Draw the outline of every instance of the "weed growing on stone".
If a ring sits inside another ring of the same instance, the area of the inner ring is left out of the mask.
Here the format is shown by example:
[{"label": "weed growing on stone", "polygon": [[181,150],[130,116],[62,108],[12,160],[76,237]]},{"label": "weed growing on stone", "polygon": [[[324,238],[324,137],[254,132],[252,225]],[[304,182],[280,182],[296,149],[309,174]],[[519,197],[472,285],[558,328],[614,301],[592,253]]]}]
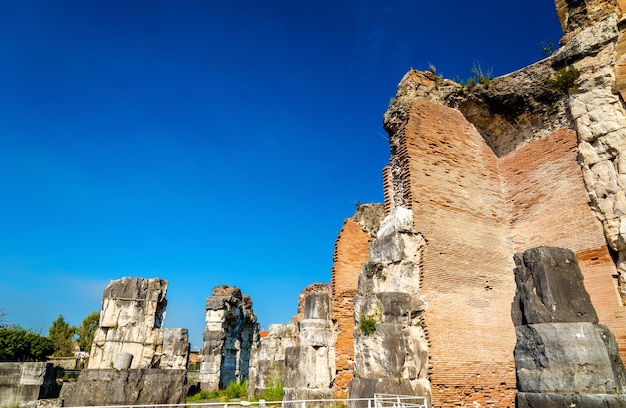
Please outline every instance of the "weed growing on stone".
[{"label": "weed growing on stone", "polygon": [[556,50],[553,42],[551,41],[543,41],[538,45],[540,45],[542,54],[544,57],[548,57],[553,55],[554,54]]},{"label": "weed growing on stone", "polygon": [[375,318],[370,316],[366,316],[366,317],[361,318],[359,322],[359,327],[363,334],[367,336],[371,335],[372,334],[376,331],[376,322]]},{"label": "weed growing on stone", "polygon": [[472,76],[466,80],[460,80],[457,76],[457,81],[463,89],[464,87],[471,88],[478,84],[484,85],[488,87],[490,83],[493,78],[493,69],[483,70],[479,62],[475,62],[470,70]]},{"label": "weed growing on stone", "polygon": [[254,397],[257,399],[263,399],[267,401],[282,401],[284,394],[284,390],[283,386],[282,379],[278,378],[272,378],[268,381],[268,385],[264,391],[260,394]]},{"label": "weed growing on stone", "polygon": [[574,87],[576,81],[580,75],[580,74],[576,68],[567,66],[560,69],[552,76],[545,81],[548,85],[554,86],[566,92],[570,89]]}]

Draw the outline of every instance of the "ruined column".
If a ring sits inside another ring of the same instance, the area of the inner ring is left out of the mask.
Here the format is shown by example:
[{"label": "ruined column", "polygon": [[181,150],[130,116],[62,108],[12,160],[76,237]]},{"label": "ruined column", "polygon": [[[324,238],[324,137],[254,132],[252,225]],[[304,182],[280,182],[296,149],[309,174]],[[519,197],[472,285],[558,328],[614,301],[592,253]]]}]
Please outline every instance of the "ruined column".
[{"label": "ruined column", "polygon": [[[287,403],[290,401],[308,399],[334,399],[334,393],[332,386],[336,373],[335,364],[335,335],[333,325],[330,319],[330,294],[322,292],[309,294],[305,299],[304,318],[299,323],[299,346],[287,348],[285,356],[284,393],[284,407],[295,406],[297,405]],[[308,407],[317,405],[308,403]]]},{"label": "ruined column", "polygon": [[283,380],[285,368],[285,355],[286,349],[296,345],[296,332],[294,324],[271,324],[266,336],[260,338],[258,342],[253,342],[250,361],[248,390],[250,398],[261,395],[269,388],[277,388],[283,384]]},{"label": "ruined column", "polygon": [[253,342],[257,341],[258,333],[258,327],[256,316],[253,311],[251,297],[242,294],[239,288],[225,285],[214,288],[212,296],[207,299],[205,316],[206,322],[206,329],[203,336],[203,354],[199,377],[202,390],[213,390],[224,389],[231,382],[241,383],[248,378],[249,370],[250,354]]},{"label": "ruined column", "polygon": [[573,252],[567,249],[548,247],[537,247],[515,255],[515,277],[517,289],[512,305],[512,317],[515,327],[517,340],[514,352],[518,392],[515,403],[518,408],[560,406],[602,407],[607,406],[626,407],[626,375],[615,338],[609,329],[598,322],[598,317],[583,283],[583,277]]},{"label": "ruined column", "polygon": [[[350,398],[372,398],[375,393],[398,394],[426,397],[430,402],[430,385],[427,378],[428,364],[428,346],[421,318],[427,304],[420,294],[419,279],[419,268],[421,252],[426,243],[421,235],[413,232],[413,216],[411,210],[397,206],[383,221],[376,239],[370,247],[369,259],[359,278],[359,293],[355,299],[355,327],[354,331],[355,357],[355,377],[350,384]],[[351,407],[366,406],[366,402],[350,402]]]}]

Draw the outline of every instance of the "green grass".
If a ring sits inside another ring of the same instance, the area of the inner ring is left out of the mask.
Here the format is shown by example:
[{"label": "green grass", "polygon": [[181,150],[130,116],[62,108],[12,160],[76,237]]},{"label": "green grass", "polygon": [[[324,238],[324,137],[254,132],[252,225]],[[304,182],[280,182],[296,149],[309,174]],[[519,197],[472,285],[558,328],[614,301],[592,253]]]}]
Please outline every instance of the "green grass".
[{"label": "green grass", "polygon": [[282,401],[284,395],[284,391],[283,384],[281,379],[270,379],[268,383],[268,387],[260,394],[255,396],[255,399],[263,399],[267,401]]},{"label": "green grass", "polygon": [[209,391],[203,390],[193,395],[187,397],[187,402],[195,402],[207,400],[216,400],[224,401],[241,398],[245,398],[247,394],[248,383],[246,379],[245,381],[241,383],[234,382],[229,383],[225,389],[217,391]]}]

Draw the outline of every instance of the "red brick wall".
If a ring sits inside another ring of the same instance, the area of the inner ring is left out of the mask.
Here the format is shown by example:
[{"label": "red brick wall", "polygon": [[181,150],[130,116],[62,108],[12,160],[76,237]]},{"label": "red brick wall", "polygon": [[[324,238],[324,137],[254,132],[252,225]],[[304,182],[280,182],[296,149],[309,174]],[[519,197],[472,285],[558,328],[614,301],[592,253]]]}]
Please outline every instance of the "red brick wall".
[{"label": "red brick wall", "polygon": [[[412,107],[409,120],[402,132],[396,157],[392,158],[385,175],[385,199],[407,200],[414,212],[415,230],[423,234],[428,242],[424,252],[422,271],[422,287],[428,303],[425,321],[430,347],[432,396],[434,407],[470,406],[475,402],[485,406],[513,407],[515,380],[513,356],[515,337],[510,311],[515,288],[513,254],[541,244],[571,248],[577,255],[585,280],[585,284],[602,322],[608,325],[618,337],[622,351],[626,344],[624,310],[614,285],[615,268],[606,248],[601,226],[591,211],[576,156],[576,134],[570,130],[559,131],[524,146],[501,158],[497,157],[474,127],[456,110],[420,99]],[[398,186],[404,186],[405,191],[391,191]]]},{"label": "red brick wall", "polygon": [[542,245],[569,248],[575,252],[585,280],[585,285],[601,322],[609,327],[619,339],[622,357],[626,357],[626,329],[623,306],[616,290],[617,282],[613,276],[618,273],[608,251],[601,223],[590,209],[588,203],[588,196],[577,160],[577,138],[574,130],[560,130],[529,144],[502,158],[500,162],[504,188],[510,207],[514,246],[515,252]]},{"label": "red brick wall", "polygon": [[358,224],[352,219],[346,219],[336,241],[333,257],[334,262],[330,284],[332,297],[332,318],[336,325],[336,368],[337,374],[334,387],[337,398],[345,398],[348,394],[348,386],[353,377],[354,342],[353,338],[354,322],[354,298],[357,294],[359,274],[368,257],[368,243],[372,240],[371,236],[364,232]]},{"label": "red brick wall", "polygon": [[432,397],[434,406],[459,406],[475,401],[483,405],[491,401],[497,406],[512,406],[515,383],[513,356],[515,337],[509,310],[515,289],[512,271],[514,266],[506,206],[502,194],[497,158],[474,127],[456,110],[422,100],[413,106],[405,132],[405,143],[409,169],[410,200],[414,215],[415,230],[423,234],[428,242],[423,259],[423,293],[429,303],[425,318],[430,345]]}]

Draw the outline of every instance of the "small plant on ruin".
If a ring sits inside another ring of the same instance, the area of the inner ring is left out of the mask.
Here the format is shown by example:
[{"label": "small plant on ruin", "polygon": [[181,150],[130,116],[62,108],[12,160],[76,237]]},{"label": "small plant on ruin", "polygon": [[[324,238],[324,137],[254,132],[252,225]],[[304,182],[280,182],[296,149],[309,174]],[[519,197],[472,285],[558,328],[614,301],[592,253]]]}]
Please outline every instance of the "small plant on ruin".
[{"label": "small plant on ruin", "polygon": [[554,86],[566,92],[571,88],[573,88],[577,79],[579,78],[580,74],[576,68],[567,66],[560,69],[552,76],[545,81],[548,85]]},{"label": "small plant on ruin", "polygon": [[275,401],[282,401],[284,394],[284,390],[283,385],[282,378],[273,378],[268,381],[268,385],[262,393],[256,396],[257,399],[263,399],[270,402]]},{"label": "small plant on ruin", "polygon": [[488,86],[493,78],[492,69],[487,70],[483,70],[479,62],[475,62],[470,70],[472,75],[467,81],[467,87],[470,88],[478,84],[482,84],[483,85]]},{"label": "small plant on ruin", "polygon": [[555,52],[556,50],[553,42],[551,41],[543,41],[540,43],[541,51],[543,56],[546,57],[552,56]]},{"label": "small plant on ruin", "polygon": [[364,335],[368,336],[372,334],[376,331],[376,321],[374,317],[375,316],[365,316],[360,319],[359,323],[359,327],[361,331]]}]

